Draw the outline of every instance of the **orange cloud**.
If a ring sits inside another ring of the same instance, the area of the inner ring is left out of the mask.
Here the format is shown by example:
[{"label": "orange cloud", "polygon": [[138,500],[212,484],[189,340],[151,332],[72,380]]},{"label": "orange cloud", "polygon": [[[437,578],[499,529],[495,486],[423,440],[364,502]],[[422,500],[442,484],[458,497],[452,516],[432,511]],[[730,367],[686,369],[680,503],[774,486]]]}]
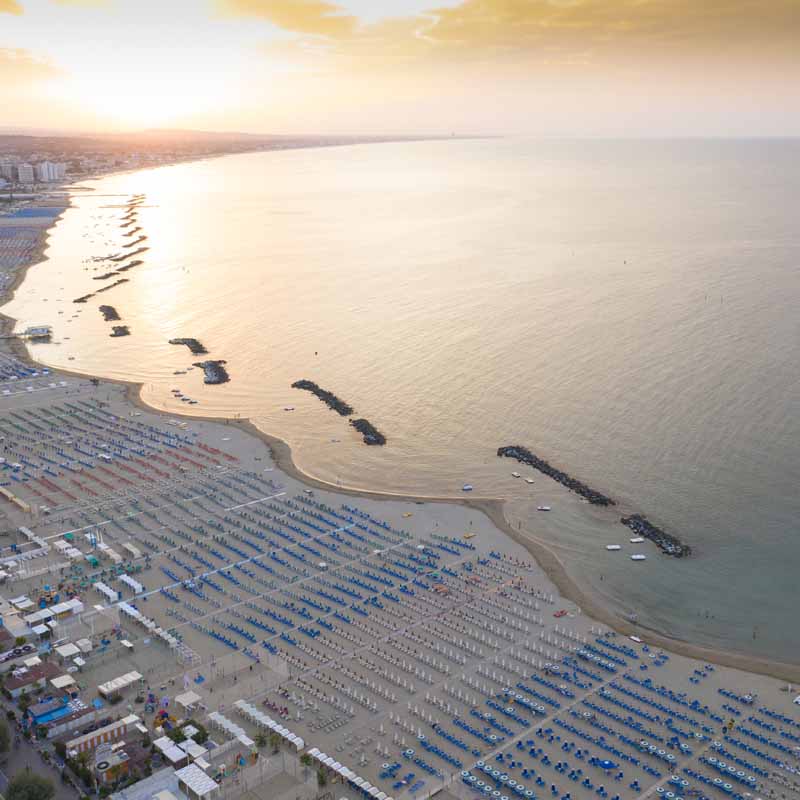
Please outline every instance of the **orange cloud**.
[{"label": "orange cloud", "polygon": [[[532,64],[572,66],[593,63],[622,63],[689,56],[699,59],[721,56],[774,60],[780,55],[796,62],[799,57],[800,25],[799,0],[772,0],[762,4],[751,0],[466,0],[454,7],[433,9],[422,15],[361,26],[351,23],[325,31],[318,28],[314,33],[328,37],[324,44],[302,38],[279,46],[284,57],[294,49],[295,55],[319,59],[323,56],[351,58],[360,62],[425,62],[432,58],[439,61]],[[228,5],[272,7],[268,0],[224,0]],[[299,32],[312,32],[299,26],[286,26],[274,15],[274,24]],[[328,3],[308,3],[332,10]],[[280,6],[296,4],[288,0]]]},{"label": "orange cloud", "polygon": [[17,88],[22,84],[28,84],[58,77],[62,73],[57,68],[47,62],[37,59],[26,50],[20,49],[6,49],[0,48],[0,85]]},{"label": "orange cloud", "polygon": [[217,4],[224,13],[241,16],[251,16],[264,19],[281,28],[291,32],[328,37],[340,37],[349,35],[356,30],[358,22],[355,17],[343,13],[341,8],[323,0],[217,0]]},{"label": "orange cloud", "polygon": [[0,13],[21,14],[22,12],[22,8],[16,0],[0,0]]}]

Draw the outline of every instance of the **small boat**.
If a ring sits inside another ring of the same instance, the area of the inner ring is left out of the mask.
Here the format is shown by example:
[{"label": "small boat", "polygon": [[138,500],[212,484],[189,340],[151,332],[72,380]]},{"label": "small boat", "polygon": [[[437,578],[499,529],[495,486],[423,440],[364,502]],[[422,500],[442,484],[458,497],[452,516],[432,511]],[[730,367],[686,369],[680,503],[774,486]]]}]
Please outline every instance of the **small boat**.
[{"label": "small boat", "polygon": [[520,473],[516,472],[512,472],[511,475],[515,478],[521,478]]},{"label": "small boat", "polygon": [[629,540],[630,542],[635,544],[644,542],[646,540],[642,537],[634,537]]},{"label": "small boat", "polygon": [[611,544],[606,546],[606,550],[611,551],[617,551],[621,550],[621,545]]},{"label": "small boat", "polygon": [[468,540],[469,539],[474,538],[476,534],[471,532],[469,533],[464,534],[463,538]]},{"label": "small boat", "polygon": [[525,480],[527,484],[534,484],[534,480],[530,478],[526,478]]},{"label": "small boat", "polygon": [[462,491],[466,492],[470,492],[473,490],[473,486],[470,484],[464,484],[462,488]]},{"label": "small boat", "polygon": [[539,511],[550,511],[552,507],[544,505],[541,505],[537,507],[538,512]]},{"label": "small boat", "polygon": [[636,561],[643,561],[647,559],[646,555],[642,554],[634,554],[630,556],[631,560]]},{"label": "small boat", "polygon": [[283,410],[288,412],[290,411],[294,411],[296,407],[292,406],[285,406]]}]

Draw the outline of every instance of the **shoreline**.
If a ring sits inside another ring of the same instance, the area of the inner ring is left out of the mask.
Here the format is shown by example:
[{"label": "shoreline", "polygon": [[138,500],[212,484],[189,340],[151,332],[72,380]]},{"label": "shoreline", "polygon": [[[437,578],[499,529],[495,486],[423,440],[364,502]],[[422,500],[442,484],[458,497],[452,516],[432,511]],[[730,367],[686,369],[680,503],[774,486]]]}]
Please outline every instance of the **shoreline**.
[{"label": "shoreline", "polygon": [[[552,548],[531,534],[524,534],[514,529],[504,514],[506,501],[500,498],[469,498],[438,496],[423,496],[384,492],[333,484],[303,472],[296,464],[289,443],[258,428],[250,419],[181,414],[148,405],[140,396],[144,384],[118,379],[99,378],[102,383],[124,386],[127,400],[135,407],[161,416],[234,425],[263,442],[268,448],[277,469],[307,486],[356,497],[366,497],[377,500],[461,505],[483,513],[495,527],[527,550],[555,585],[561,597],[576,604],[584,616],[595,620],[626,636],[635,635],[645,636],[649,644],[680,655],[793,683],[800,683],[800,665],[760,658],[746,654],[692,644],[639,624],[633,624],[620,617],[597,596],[585,591],[570,574]],[[12,332],[16,321],[1,310],[15,295],[22,285],[29,269],[49,260],[46,254],[51,231],[72,205],[72,189],[64,188],[65,207],[42,232],[40,242],[30,262],[16,269],[12,280],[0,297],[0,333]],[[9,351],[22,361],[37,367],[46,366],[36,360],[22,339],[8,339]],[[59,368],[52,371],[57,374],[90,379],[98,377],[82,372]]]}]

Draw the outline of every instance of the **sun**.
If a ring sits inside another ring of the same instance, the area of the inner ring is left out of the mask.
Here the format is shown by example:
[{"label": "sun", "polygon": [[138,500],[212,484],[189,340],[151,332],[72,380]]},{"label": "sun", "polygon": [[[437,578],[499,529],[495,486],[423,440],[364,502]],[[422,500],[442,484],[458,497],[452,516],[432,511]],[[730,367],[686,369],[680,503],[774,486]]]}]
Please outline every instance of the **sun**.
[{"label": "sun", "polygon": [[221,77],[210,72],[187,69],[184,64],[179,70],[172,64],[149,63],[145,60],[135,65],[114,65],[107,72],[73,75],[64,90],[65,94],[74,99],[76,105],[106,126],[118,129],[163,127],[177,125],[182,121],[220,109],[234,92]]}]

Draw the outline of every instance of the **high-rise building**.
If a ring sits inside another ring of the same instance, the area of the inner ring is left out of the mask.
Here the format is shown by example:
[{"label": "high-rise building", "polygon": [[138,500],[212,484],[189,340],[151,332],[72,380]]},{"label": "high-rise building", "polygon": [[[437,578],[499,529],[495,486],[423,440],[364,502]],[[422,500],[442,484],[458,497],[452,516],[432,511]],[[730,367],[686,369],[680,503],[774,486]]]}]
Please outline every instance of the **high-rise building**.
[{"label": "high-rise building", "polygon": [[66,164],[62,163],[55,163],[48,161],[44,161],[37,164],[35,168],[37,180],[41,182],[50,182],[60,180],[64,178],[66,174]]},{"label": "high-rise building", "polygon": [[35,180],[33,166],[27,163],[21,163],[17,165],[17,179],[20,184],[33,184]]},{"label": "high-rise building", "polygon": [[0,164],[0,176],[8,181],[12,181],[16,179],[16,165],[10,161],[2,161]]}]

